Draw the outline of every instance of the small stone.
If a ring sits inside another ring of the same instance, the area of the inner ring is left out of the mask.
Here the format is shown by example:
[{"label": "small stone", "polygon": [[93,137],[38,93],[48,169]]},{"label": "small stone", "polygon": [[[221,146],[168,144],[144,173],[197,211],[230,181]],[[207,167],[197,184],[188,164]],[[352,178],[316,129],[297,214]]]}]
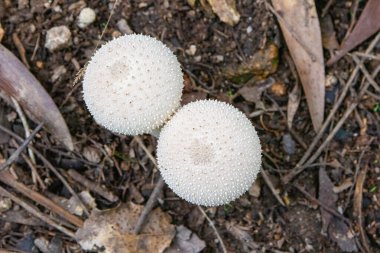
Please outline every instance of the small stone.
[{"label": "small stone", "polygon": [[252,26],[248,26],[246,30],[246,33],[249,34],[250,34],[253,30]]},{"label": "small stone", "polygon": [[51,78],[51,81],[54,82],[56,81],[67,72],[67,70],[64,65],[61,65],[57,67],[53,70],[53,74]]},{"label": "small stone", "polygon": [[87,27],[89,25],[94,22],[96,18],[96,14],[94,10],[90,8],[87,7],[87,8],[82,9],[78,17],[77,23],[78,27],[82,28],[82,29]]},{"label": "small stone", "polygon": [[197,48],[195,45],[192,45],[188,48],[190,49],[185,50],[186,53],[191,56],[195,55]]},{"label": "small stone", "polygon": [[0,213],[7,211],[12,207],[12,203],[11,199],[7,198],[1,198],[0,201]]},{"label": "small stone", "polygon": [[46,38],[45,47],[51,52],[53,52],[57,50],[62,49],[66,47],[70,44],[71,40],[71,33],[68,27],[63,25],[61,26],[53,27],[47,31]]},{"label": "small stone", "polygon": [[215,55],[213,58],[213,59],[215,63],[219,63],[224,61],[224,56],[222,55]]},{"label": "small stone", "polygon": [[296,144],[291,135],[289,134],[285,134],[282,139],[282,145],[284,150],[288,155],[292,155],[295,154],[296,150]]},{"label": "small stone", "polygon": [[117,23],[117,27],[120,32],[124,34],[132,34],[134,33],[132,29],[130,27],[125,19],[120,19]]},{"label": "small stone", "polygon": [[326,76],[325,85],[326,88],[329,88],[335,86],[338,82],[337,76],[336,78],[334,75],[329,74],[329,75]]},{"label": "small stone", "polygon": [[200,55],[194,57],[195,62],[200,62],[202,60],[202,56]]}]

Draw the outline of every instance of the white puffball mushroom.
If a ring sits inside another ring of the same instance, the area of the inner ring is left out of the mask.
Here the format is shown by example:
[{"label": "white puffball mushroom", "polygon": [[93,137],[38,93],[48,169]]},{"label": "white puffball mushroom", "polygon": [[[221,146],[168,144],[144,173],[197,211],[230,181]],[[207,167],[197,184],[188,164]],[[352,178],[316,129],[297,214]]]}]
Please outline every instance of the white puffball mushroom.
[{"label": "white puffball mushroom", "polygon": [[161,130],[158,142],[157,151],[158,165],[163,178],[170,188],[179,196],[192,203],[207,206],[215,206],[229,203],[237,198],[247,191],[255,180],[261,168],[261,148],[260,141],[254,127],[246,116],[236,108],[226,103],[212,100],[201,100],[184,105]]},{"label": "white puffball mushroom", "polygon": [[102,46],[93,56],[86,69],[83,82],[83,96],[87,107],[97,123],[114,132],[130,135],[149,133],[163,125],[166,121],[179,107],[183,88],[183,77],[180,65],[175,55],[161,42],[149,36],[133,34],[119,37]]},{"label": "white puffball mushroom", "polygon": [[90,8],[86,7],[88,8],[83,8],[80,13],[78,17],[77,23],[78,27],[82,28],[86,28],[89,25],[94,22],[96,18],[96,14],[94,10]]}]

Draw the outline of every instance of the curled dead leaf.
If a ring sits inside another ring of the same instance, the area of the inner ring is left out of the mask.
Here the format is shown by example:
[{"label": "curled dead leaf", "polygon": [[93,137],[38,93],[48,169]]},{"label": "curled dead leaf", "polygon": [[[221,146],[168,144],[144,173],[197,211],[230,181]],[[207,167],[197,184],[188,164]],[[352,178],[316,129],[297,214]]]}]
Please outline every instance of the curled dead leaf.
[{"label": "curled dead leaf", "polygon": [[336,53],[327,63],[327,65],[331,65],[338,61],[342,57],[348,52],[360,44],[374,34],[379,31],[380,27],[380,0],[369,0],[366,5],[356,25],[351,33],[347,38],[342,44],[340,48]]},{"label": "curled dead leaf", "polygon": [[118,208],[106,211],[93,211],[90,216],[85,222],[83,227],[76,232],[76,239],[84,250],[95,250],[104,247],[106,253],[116,253],[121,252],[126,253],[155,252],[160,253],[164,251],[170,244],[175,235],[175,226],[170,224],[171,220],[170,216],[157,208],[150,213],[140,234],[134,234],[133,230],[143,209],[143,206],[131,203],[120,205]]},{"label": "curled dead leaf", "polygon": [[0,45],[0,94],[6,99],[12,97],[17,100],[31,118],[39,122],[43,122],[49,132],[50,131],[56,139],[62,142],[69,150],[73,150],[73,142],[67,126],[60,112],[52,99],[39,82],[17,58],[7,49],[4,46]]},{"label": "curled dead leaf", "polygon": [[236,5],[235,0],[208,0],[208,2],[213,10],[223,22],[231,26],[233,26],[238,23],[240,19],[240,15],[236,9]]}]

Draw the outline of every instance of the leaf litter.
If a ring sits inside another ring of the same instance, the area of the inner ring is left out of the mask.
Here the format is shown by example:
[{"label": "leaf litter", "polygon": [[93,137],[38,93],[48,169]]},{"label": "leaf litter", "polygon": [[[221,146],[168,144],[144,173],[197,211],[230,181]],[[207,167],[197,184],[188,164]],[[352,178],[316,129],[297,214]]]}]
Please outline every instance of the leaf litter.
[{"label": "leaf litter", "polygon": [[310,0],[273,0],[274,12],[278,20],[286,42],[297,69],[306,97],[314,129],[318,131],[322,125],[324,116],[325,86],[325,80],[324,63],[321,34],[319,22],[314,1]]},{"label": "leaf litter", "polygon": [[144,226],[140,234],[134,234],[133,230],[144,207],[142,205],[138,205],[131,203],[126,204],[122,204],[118,207],[114,209],[105,211],[93,210],[90,216],[85,222],[83,227],[76,232],[76,238],[78,242],[84,250],[96,250],[104,248],[106,253],[114,253],[121,252],[128,253],[151,252],[162,253],[170,245],[176,233],[174,225],[171,225],[171,219],[169,215],[158,208],[154,209],[149,215]]}]

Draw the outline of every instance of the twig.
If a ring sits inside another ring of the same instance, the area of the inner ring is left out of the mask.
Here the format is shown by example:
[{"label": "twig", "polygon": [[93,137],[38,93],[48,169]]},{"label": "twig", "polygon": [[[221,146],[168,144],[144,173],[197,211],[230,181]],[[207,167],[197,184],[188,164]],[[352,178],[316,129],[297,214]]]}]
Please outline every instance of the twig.
[{"label": "twig", "polygon": [[[294,168],[286,175],[281,179],[285,184],[289,182],[297,175],[306,167],[302,168],[302,167],[312,153],[314,149],[323,135],[324,135],[325,131],[332,120],[335,116],[337,111],[342,103],[349,89],[352,85],[357,75],[359,70],[359,66],[356,66],[352,72],[350,78],[346,83],[338,99],[334,105],[327,118],[324,122],[320,130],[313,140],[304,154],[300,160]],[[380,39],[380,32],[377,35],[368,47],[365,53],[370,53]],[[368,86],[367,84],[359,93],[360,98]]]},{"label": "twig", "polygon": [[28,156],[22,153],[21,155],[30,168],[32,172],[32,177],[35,178],[36,182],[38,182],[43,190],[47,190],[45,189],[47,188],[45,184],[39,175],[34,163],[30,160]]},{"label": "twig", "polygon": [[77,171],[70,169],[68,172],[71,178],[84,186],[90,190],[98,194],[104,198],[111,202],[115,202],[119,200],[118,196],[115,195],[111,192],[106,189],[103,188],[97,184],[89,180],[85,177],[78,173]]},{"label": "twig", "polygon": [[43,124],[44,123],[40,123],[33,131],[23,142],[12,155],[8,158],[6,162],[0,165],[0,172],[11,165],[20,155],[21,153],[28,145],[32,140],[39,130],[42,128]]},{"label": "twig", "polygon": [[24,195],[28,197],[41,205],[45,206],[48,209],[56,213],[60,216],[78,227],[82,227],[83,223],[81,219],[59,206],[49,199],[42,195],[30,189],[23,184],[19,182],[7,171],[2,171],[0,174],[0,181],[7,185],[12,187]]},{"label": "twig", "polygon": [[356,184],[354,197],[353,212],[354,215],[357,219],[357,224],[358,222],[360,236],[363,246],[365,249],[366,253],[371,253],[372,251],[369,245],[368,238],[367,240],[366,234],[363,228],[363,224],[362,205],[362,199],[363,187],[368,169],[368,165],[366,165],[364,169],[359,173]]},{"label": "twig", "polygon": [[[16,111],[20,118],[23,126],[24,128],[25,133],[25,137],[28,137],[30,134],[30,128],[25,116],[17,100],[12,97],[13,98],[11,98],[16,110]],[[36,162],[36,160],[34,154],[31,149],[28,149],[28,153],[31,159],[35,164]]]},{"label": "twig", "polygon": [[143,226],[146,219],[156,202],[158,196],[162,190],[164,185],[164,181],[161,176],[160,177],[153,191],[144,207],[144,208],[140,216],[134,229],[134,233],[137,234],[139,234]]},{"label": "twig", "polygon": [[[83,203],[82,201],[76,193],[68,183],[67,181],[54,167],[41,153],[32,146],[30,147],[33,151],[46,166],[56,175],[72,195],[81,206],[86,214],[88,216],[89,216],[89,212],[87,208]],[[1,125],[0,126],[0,130],[6,133],[21,142],[25,141],[19,136],[8,129]]]},{"label": "twig", "polygon": [[134,138],[139,145],[144,151],[153,164],[157,167],[157,163],[156,160],[148,149],[139,136],[135,136]]},{"label": "twig", "polygon": [[267,174],[267,173],[263,168],[261,171],[261,174],[264,180],[271,191],[272,193],[280,204],[283,206],[287,206],[285,204],[274,187],[272,182]]},{"label": "twig", "polygon": [[17,34],[18,33],[13,33],[12,35],[12,39],[20,55],[22,61],[27,68],[30,69],[30,66],[26,58],[26,52],[24,47],[22,43]]},{"label": "twig", "polygon": [[11,200],[25,209],[30,213],[48,224],[53,227],[67,235],[73,238],[75,238],[75,234],[71,231],[56,223],[46,215],[41,212],[36,208],[32,205],[28,204],[21,199],[14,195],[9,192],[2,187],[0,185],[0,194],[11,199]]},{"label": "twig", "polygon": [[219,234],[219,233],[215,226],[213,221],[211,220],[203,209],[202,207],[198,206],[198,208],[205,217],[207,220],[209,224],[212,228],[213,229],[216,236],[219,242],[222,249],[222,251],[223,253],[227,253],[228,252],[220,235]]},{"label": "twig", "polygon": [[369,73],[357,56],[350,54],[357,65],[363,73],[367,80],[373,87],[374,88],[379,92],[380,92],[380,88],[379,86]]},{"label": "twig", "polygon": [[345,217],[337,211],[336,210],[325,205],[316,198],[311,195],[311,194],[304,190],[301,186],[297,185],[292,185],[297,189],[303,194],[311,201],[316,203],[321,207],[331,214],[345,222],[351,227],[352,224],[351,224],[350,220]]}]

